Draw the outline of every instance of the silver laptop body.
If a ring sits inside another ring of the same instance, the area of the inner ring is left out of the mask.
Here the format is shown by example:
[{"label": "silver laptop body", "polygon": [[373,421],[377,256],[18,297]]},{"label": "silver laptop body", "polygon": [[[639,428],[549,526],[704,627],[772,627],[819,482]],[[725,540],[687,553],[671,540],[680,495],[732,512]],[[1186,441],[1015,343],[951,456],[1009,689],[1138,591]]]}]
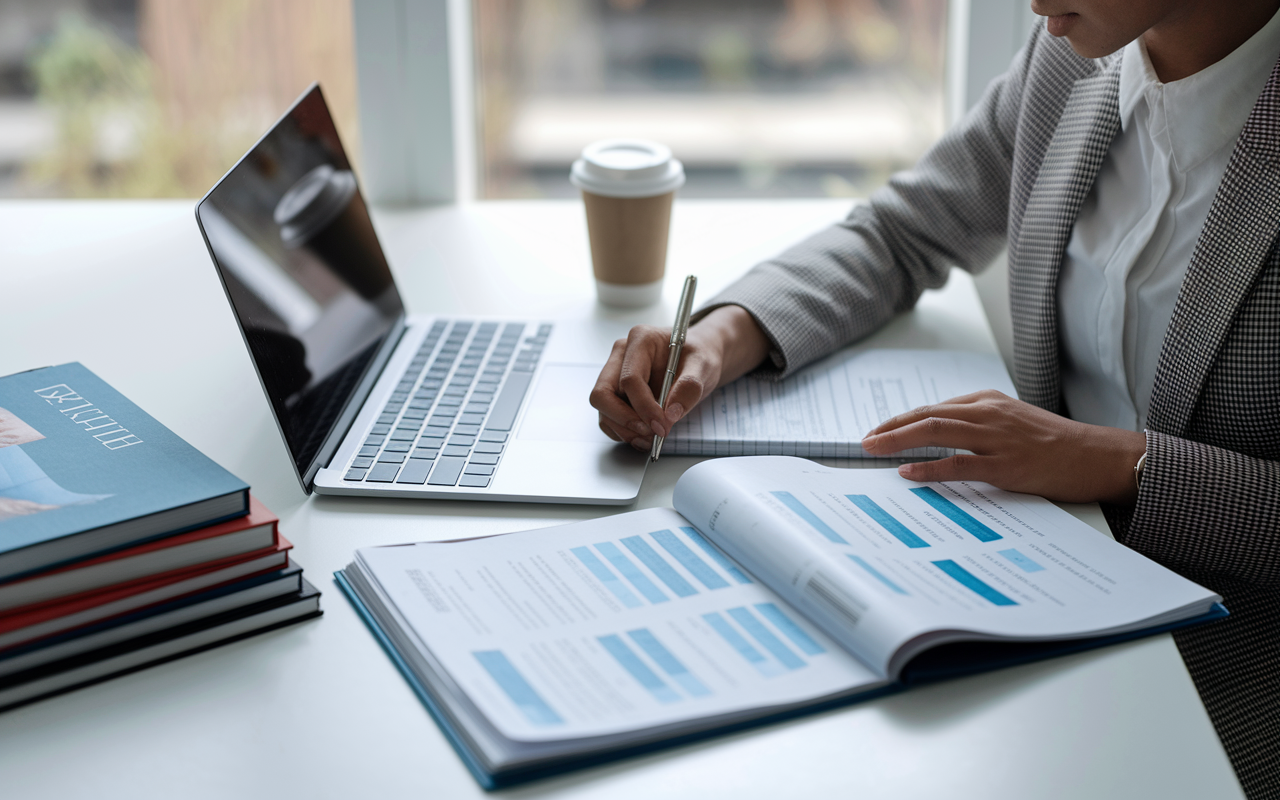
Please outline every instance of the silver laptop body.
[{"label": "silver laptop body", "polygon": [[637,497],[648,459],[601,434],[587,397],[612,342],[622,332],[605,323],[407,315],[319,87],[314,85],[196,206],[197,219],[303,487],[316,493],[626,505]]}]

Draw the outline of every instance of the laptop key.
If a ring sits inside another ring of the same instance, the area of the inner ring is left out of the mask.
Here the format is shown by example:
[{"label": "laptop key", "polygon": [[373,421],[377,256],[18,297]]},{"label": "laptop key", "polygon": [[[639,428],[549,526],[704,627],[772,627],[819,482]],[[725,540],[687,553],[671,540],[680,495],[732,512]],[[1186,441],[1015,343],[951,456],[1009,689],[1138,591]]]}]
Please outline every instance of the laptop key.
[{"label": "laptop key", "polygon": [[459,417],[460,423],[459,427],[477,427],[484,423],[485,414],[464,413]]},{"label": "laptop key", "polygon": [[463,475],[459,482],[459,486],[479,488],[483,488],[488,486],[491,478],[487,476],[471,475]]},{"label": "laptop key", "polygon": [[360,456],[371,457],[375,457],[378,453],[379,448],[376,446],[361,446],[359,453]]},{"label": "laptop key", "polygon": [[365,482],[380,482],[389,483],[393,481],[401,465],[397,463],[377,463],[369,472]]},{"label": "laptop key", "polygon": [[480,403],[474,402],[468,404],[463,411],[464,414],[486,414],[489,410],[489,403]]},{"label": "laptop key", "polygon": [[382,445],[386,437],[379,435],[372,435],[367,437],[364,443],[367,446],[372,446],[376,447]]},{"label": "laptop key", "polygon": [[509,431],[512,427],[524,397],[530,385],[532,377],[531,372],[513,372],[508,378],[497,401],[494,405],[487,424],[487,428],[504,431]]},{"label": "laptop key", "polygon": [[466,457],[469,453],[469,447],[447,446],[442,451],[444,456],[457,457]]},{"label": "laptop key", "polygon": [[416,459],[421,459],[432,460],[436,458],[439,452],[439,450],[435,448],[427,448],[419,447],[413,451],[412,456]]},{"label": "laptop key", "polygon": [[508,434],[504,432],[487,429],[480,435],[480,440],[483,442],[505,442],[508,437]]},{"label": "laptop key", "polygon": [[457,482],[463,468],[466,462],[466,458],[448,457],[442,456],[436,460],[436,466],[427,481],[428,485],[445,486],[454,486]]},{"label": "laptop key", "polygon": [[488,465],[496,465],[499,461],[499,454],[482,454],[478,453],[471,456],[471,464]]},{"label": "laptop key", "polygon": [[453,431],[456,434],[470,436],[475,436],[480,433],[480,429],[478,425],[472,424],[458,424]]},{"label": "laptop key", "polygon": [[378,463],[394,463],[398,464],[403,462],[406,457],[404,453],[390,452],[383,452],[378,458]]},{"label": "laptop key", "polygon": [[362,481],[366,474],[366,470],[362,469],[351,469],[344,475],[344,480],[349,481]]},{"label": "laptop key", "polygon": [[504,444],[495,442],[490,442],[482,441],[474,445],[473,449],[475,453],[494,454],[501,453],[504,448]]},{"label": "laptop key", "polygon": [[463,474],[474,475],[492,475],[496,467],[492,466],[474,464],[468,464]]},{"label": "laptop key", "polygon": [[384,452],[405,453],[412,449],[412,442],[406,441],[394,441],[385,446]]},{"label": "laptop key", "polygon": [[420,485],[424,483],[434,461],[413,458],[409,460],[399,474],[395,483],[406,484],[415,484]]},{"label": "laptop key", "polygon": [[475,443],[475,437],[463,435],[455,435],[450,437],[448,441],[449,445],[465,447],[469,447]]},{"label": "laptop key", "polygon": [[351,467],[357,469],[366,469],[372,466],[374,462],[374,458],[370,457],[357,457],[352,460]]}]

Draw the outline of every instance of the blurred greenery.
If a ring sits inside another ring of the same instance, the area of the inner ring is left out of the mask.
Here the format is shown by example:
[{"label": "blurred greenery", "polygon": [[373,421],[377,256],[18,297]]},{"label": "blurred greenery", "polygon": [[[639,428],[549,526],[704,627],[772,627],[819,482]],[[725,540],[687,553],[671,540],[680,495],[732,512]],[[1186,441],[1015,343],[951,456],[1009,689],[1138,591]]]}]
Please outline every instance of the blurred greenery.
[{"label": "blurred greenery", "polygon": [[35,53],[30,65],[40,103],[54,110],[58,135],[54,147],[27,167],[25,178],[31,195],[74,197],[187,197],[201,194],[244,147],[242,142],[217,142],[209,126],[177,125],[167,118],[157,96],[152,66],[145,53],[128,45],[106,29],[91,24],[78,14],[68,13],[61,18],[53,36]]}]

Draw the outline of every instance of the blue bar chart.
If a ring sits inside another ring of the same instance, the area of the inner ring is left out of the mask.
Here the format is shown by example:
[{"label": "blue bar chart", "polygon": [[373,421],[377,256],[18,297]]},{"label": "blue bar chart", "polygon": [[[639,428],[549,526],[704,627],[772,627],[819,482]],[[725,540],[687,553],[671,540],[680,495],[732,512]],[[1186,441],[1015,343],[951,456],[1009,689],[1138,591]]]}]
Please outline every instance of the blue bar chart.
[{"label": "blue bar chart", "polygon": [[803,652],[809,655],[817,655],[827,651],[774,603],[759,603],[754,606],[758,612],[772,623],[781,631]]},{"label": "blue bar chart", "polygon": [[672,703],[681,701],[681,697],[642,661],[618,635],[611,635],[597,637],[600,643],[629,674],[661,703]]},{"label": "blue bar chart", "polygon": [[703,615],[703,619],[736,651],[765,677],[772,677],[784,673],[783,669],[779,663],[767,658],[758,650],[735,628],[719,612],[712,612]]},{"label": "blue bar chart", "polygon": [[658,530],[650,534],[658,543],[665,550],[709,590],[728,588],[730,584],[703,560],[692,551],[685,543],[670,530]]},{"label": "blue bar chart", "polygon": [[1015,548],[1011,548],[1003,550],[996,551],[1001,555],[1027,573],[1032,573],[1045,570],[1045,568]]},{"label": "blue bar chart", "polygon": [[908,490],[982,542],[989,542],[1002,539],[1002,536],[964,511],[931,487],[921,487]]},{"label": "blue bar chart", "polygon": [[901,595],[907,595],[910,594],[869,563],[862,558],[856,555],[848,554],[848,558],[857,564],[864,570],[894,592]]},{"label": "blue bar chart", "polygon": [[604,586],[612,594],[627,608],[641,607],[642,603],[627,587],[587,546],[573,547],[571,551]]},{"label": "blue bar chart", "polygon": [[692,697],[702,697],[711,694],[710,690],[678,659],[646,628],[628,631],[628,635],[657,665]]},{"label": "blue bar chart", "polygon": [[595,547],[610,562],[637,591],[653,604],[665,602],[670,599],[612,542],[595,543]]},{"label": "blue bar chart", "polygon": [[848,542],[790,492],[782,491],[773,491],[771,494],[823,536],[834,543],[847,544]]},{"label": "blue bar chart", "polygon": [[997,606],[1010,606],[1019,605],[1016,601],[1008,597],[977,577],[953,560],[941,560],[931,562],[946,574],[965,587]]},{"label": "blue bar chart", "polygon": [[770,653],[788,670],[800,669],[806,666],[806,662],[798,656],[789,648],[753,614],[745,607],[728,608],[728,614],[760,644]]},{"label": "blue bar chart", "polygon": [[698,590],[694,587],[682,576],[646,541],[640,536],[629,536],[621,540],[623,545],[647,567],[678,597],[687,597],[698,594]]},{"label": "blue bar chart", "polygon": [[930,545],[889,514],[867,495],[852,495],[845,495],[852,503],[889,533],[910,548],[924,548]]},{"label": "blue bar chart", "polygon": [[551,726],[563,724],[563,720],[528,682],[502,651],[498,650],[472,652],[474,656],[504,692],[531,723],[538,726]]},{"label": "blue bar chart", "polygon": [[737,567],[718,549],[704,538],[695,528],[682,526],[680,530],[709,557],[739,584],[750,584],[754,582]]}]

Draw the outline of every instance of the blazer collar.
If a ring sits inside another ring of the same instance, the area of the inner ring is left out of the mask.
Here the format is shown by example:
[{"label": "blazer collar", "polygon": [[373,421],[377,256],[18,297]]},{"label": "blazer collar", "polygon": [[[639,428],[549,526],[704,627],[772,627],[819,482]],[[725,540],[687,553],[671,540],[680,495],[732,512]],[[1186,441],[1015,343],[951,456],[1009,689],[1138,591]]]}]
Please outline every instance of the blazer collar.
[{"label": "blazer collar", "polygon": [[1090,191],[1113,139],[1120,129],[1119,99],[1120,57],[1116,57],[1100,62],[1097,72],[1075,81],[1029,194],[1017,241],[1010,244],[1010,291],[1017,323],[1014,329],[1015,373],[1013,377],[1021,399],[1058,413],[1062,410],[1056,290],[1061,264],[1081,205]]},{"label": "blazer collar", "polygon": [[1194,250],[1161,351],[1148,418],[1148,429],[1172,435],[1182,435],[1194,411],[1201,389],[1237,313],[1265,264],[1280,230],[1280,62],[1277,62],[1239,137]]}]

